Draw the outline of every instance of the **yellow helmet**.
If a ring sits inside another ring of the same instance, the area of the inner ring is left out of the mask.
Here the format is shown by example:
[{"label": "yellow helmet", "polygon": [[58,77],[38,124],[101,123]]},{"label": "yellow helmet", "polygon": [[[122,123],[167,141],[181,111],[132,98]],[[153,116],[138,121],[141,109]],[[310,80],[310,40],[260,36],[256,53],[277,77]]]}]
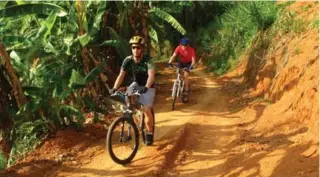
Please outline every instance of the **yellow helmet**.
[{"label": "yellow helmet", "polygon": [[144,42],[144,39],[142,37],[138,36],[134,36],[130,39],[129,44],[138,44],[143,46]]}]

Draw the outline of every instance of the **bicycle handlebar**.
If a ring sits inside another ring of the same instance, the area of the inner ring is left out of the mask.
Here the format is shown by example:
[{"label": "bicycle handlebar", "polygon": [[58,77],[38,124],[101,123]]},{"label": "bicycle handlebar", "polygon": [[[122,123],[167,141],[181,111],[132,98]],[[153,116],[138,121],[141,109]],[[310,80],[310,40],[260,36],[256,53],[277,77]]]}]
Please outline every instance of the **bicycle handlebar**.
[{"label": "bicycle handlebar", "polygon": [[133,95],[140,96],[141,94],[137,91],[129,95],[124,93],[124,92],[119,91],[115,91],[115,93],[109,96],[112,96],[110,97],[119,96],[117,95],[122,96],[132,96]]},{"label": "bicycle handlebar", "polygon": [[[116,96],[121,96],[125,97],[126,96],[130,96],[134,95],[138,96],[142,95],[137,91],[136,91],[129,95],[121,91],[117,90],[116,92],[109,96],[113,97]],[[111,90],[108,84],[105,84],[106,89],[107,88],[108,92],[109,94]]]}]

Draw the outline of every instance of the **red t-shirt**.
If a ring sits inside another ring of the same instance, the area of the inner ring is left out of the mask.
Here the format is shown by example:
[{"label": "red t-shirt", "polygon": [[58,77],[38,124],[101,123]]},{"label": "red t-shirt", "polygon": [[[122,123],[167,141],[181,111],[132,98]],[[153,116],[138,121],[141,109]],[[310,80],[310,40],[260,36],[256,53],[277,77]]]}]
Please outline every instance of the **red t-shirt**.
[{"label": "red t-shirt", "polygon": [[195,57],[195,53],[193,48],[188,46],[184,51],[183,47],[180,45],[175,49],[174,53],[177,55],[180,55],[180,62],[185,63],[192,62],[192,57]]}]

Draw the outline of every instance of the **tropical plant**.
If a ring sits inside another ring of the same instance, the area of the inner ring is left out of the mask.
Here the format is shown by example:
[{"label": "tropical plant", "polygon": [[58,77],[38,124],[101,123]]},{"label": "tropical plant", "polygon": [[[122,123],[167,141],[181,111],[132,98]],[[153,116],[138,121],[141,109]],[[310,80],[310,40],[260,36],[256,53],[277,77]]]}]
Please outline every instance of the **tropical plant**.
[{"label": "tropical plant", "polygon": [[234,62],[244,50],[250,46],[255,36],[258,32],[267,30],[273,23],[276,19],[277,15],[277,6],[272,2],[242,2],[240,3],[236,3],[228,10],[220,16],[216,17],[214,22],[211,23],[208,28],[201,28],[198,33],[200,43],[201,52],[207,53],[205,61],[210,68],[217,74],[223,74],[237,64]]},{"label": "tropical plant", "polygon": [[[15,5],[0,9],[2,16],[0,20],[4,25],[0,26],[1,39],[7,48],[2,47],[1,58],[3,62],[6,62],[6,74],[10,76],[14,76],[20,80],[9,78],[14,89],[16,85],[22,85],[22,96],[27,97],[27,101],[19,103],[20,110],[17,115],[13,114],[11,118],[15,117],[14,122],[14,127],[12,135],[15,149],[21,149],[21,138],[17,132],[25,121],[42,121],[39,125],[44,127],[42,133],[49,131],[54,131],[63,126],[74,124],[78,127],[85,121],[81,110],[86,104],[90,98],[86,96],[86,101],[82,100],[82,95],[89,95],[86,89],[90,82],[93,81],[102,70],[104,63],[100,65],[87,66],[87,68],[96,67],[90,72],[85,72],[84,67],[87,63],[81,63],[81,53],[83,48],[96,40],[100,25],[101,18],[106,9],[106,2],[91,1],[80,7],[85,7],[84,11],[77,13],[76,8],[81,6],[75,2],[59,2],[63,7],[50,3],[32,3]],[[22,153],[22,150],[14,150],[11,154],[12,157],[17,153]],[[22,24],[20,29],[14,28],[14,23],[18,23]],[[22,129],[26,136],[31,133]],[[8,68],[12,62],[13,67]],[[86,73],[86,77],[80,76]],[[94,106],[90,105],[88,106],[94,109]],[[90,23],[86,22],[89,17]],[[82,33],[78,32],[82,29]]]}]

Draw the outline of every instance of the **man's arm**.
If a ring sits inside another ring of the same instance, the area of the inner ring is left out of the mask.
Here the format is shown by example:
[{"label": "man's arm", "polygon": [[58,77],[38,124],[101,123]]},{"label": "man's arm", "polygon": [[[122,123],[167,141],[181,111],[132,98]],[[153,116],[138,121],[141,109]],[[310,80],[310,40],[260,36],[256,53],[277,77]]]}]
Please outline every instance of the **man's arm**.
[{"label": "man's arm", "polygon": [[195,52],[193,48],[192,57],[191,56],[192,60],[191,66],[194,67],[194,66],[196,62],[195,56]]},{"label": "man's arm", "polygon": [[194,67],[195,63],[196,63],[195,56],[194,57],[193,55],[192,60],[191,66]]},{"label": "man's arm", "polygon": [[116,80],[113,88],[116,89],[118,89],[122,83],[124,79],[126,72],[126,70],[125,72],[122,68]]},{"label": "man's arm", "polygon": [[155,69],[153,68],[151,69],[149,69],[148,72],[148,77],[146,85],[147,88],[150,88],[152,85],[154,81]]},{"label": "man's arm", "polygon": [[172,53],[174,54],[170,57],[170,59],[168,63],[172,63],[172,61],[176,58],[177,54],[176,53]]}]

